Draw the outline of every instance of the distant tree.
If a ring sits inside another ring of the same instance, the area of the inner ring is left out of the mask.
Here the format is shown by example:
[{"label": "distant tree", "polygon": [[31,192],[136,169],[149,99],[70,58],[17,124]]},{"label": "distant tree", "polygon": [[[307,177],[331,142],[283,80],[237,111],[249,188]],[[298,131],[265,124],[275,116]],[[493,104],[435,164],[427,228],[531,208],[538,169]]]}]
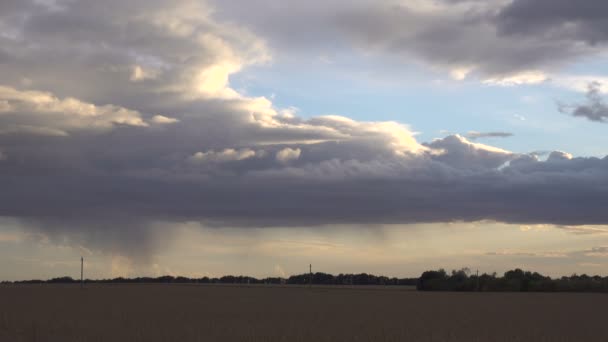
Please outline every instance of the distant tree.
[{"label": "distant tree", "polygon": [[417,286],[417,290],[447,290],[447,282],[446,282],[448,278],[447,274],[444,269],[441,269],[437,271],[427,271],[423,272],[419,279]]},{"label": "distant tree", "polygon": [[63,276],[65,277],[60,277],[51,279],[47,282],[49,283],[72,283],[76,282],[74,279],[68,276]]},{"label": "distant tree", "polygon": [[419,279],[417,288],[420,290],[433,291],[517,291],[525,292],[528,291],[541,291],[545,292],[560,291],[595,292],[608,292],[608,277],[581,275],[564,276],[558,279],[552,279],[539,273],[535,272],[524,271],[520,269],[516,269],[505,272],[503,277],[497,277],[496,273],[469,276],[466,269],[452,271],[448,276],[444,270],[424,272]]}]

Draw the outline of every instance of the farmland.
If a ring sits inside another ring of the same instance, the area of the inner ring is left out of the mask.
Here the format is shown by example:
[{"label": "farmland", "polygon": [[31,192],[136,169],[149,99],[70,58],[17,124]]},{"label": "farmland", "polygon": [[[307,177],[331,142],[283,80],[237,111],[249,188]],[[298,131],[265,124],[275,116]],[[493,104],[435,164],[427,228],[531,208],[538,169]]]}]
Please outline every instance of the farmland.
[{"label": "farmland", "polygon": [[604,341],[608,340],[608,329],[603,312],[608,305],[608,296],[601,294],[573,293],[484,293],[420,292],[404,287],[333,287],[196,285],[144,285],[90,285],[83,289],[76,285],[46,285],[0,285],[0,341],[329,341]]}]

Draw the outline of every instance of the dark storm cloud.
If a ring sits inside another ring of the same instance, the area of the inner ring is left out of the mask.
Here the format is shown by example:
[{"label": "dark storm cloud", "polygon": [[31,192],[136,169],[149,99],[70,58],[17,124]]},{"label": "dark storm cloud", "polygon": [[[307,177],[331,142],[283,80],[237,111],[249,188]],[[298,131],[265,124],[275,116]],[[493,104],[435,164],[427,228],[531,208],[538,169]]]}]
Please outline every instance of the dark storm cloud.
[{"label": "dark storm cloud", "polygon": [[577,117],[582,117],[595,122],[605,122],[608,118],[608,105],[604,102],[600,93],[600,84],[596,82],[593,82],[588,85],[588,90],[586,94],[587,103],[577,104],[569,104],[559,103],[558,105],[559,111]]},{"label": "dark storm cloud", "polygon": [[[550,158],[544,162],[486,149],[467,143],[461,138],[449,137],[433,143],[443,153],[436,155],[429,152],[400,156],[372,157],[358,151],[357,144],[334,150],[332,159],[325,159],[325,144],[295,145],[302,151],[300,158],[285,167],[273,158],[279,148],[266,146],[267,155],[206,166],[158,153],[156,158],[143,143],[137,151],[122,151],[105,136],[87,139],[70,153],[49,139],[35,151],[23,151],[26,161],[13,160],[9,149],[9,159],[2,162],[2,215],[61,222],[78,230],[92,223],[116,220],[113,227],[110,222],[106,229],[127,229],[121,221],[158,221],[179,222],[197,220],[220,226],[296,226],[359,223],[400,223],[490,220],[525,223],[602,224],[608,221],[603,205],[606,195],[599,184],[607,184],[608,160],[591,158]],[[360,155],[358,159],[342,158],[344,151]],[[497,167],[512,158],[511,166]]]},{"label": "dark storm cloud", "polygon": [[496,19],[500,34],[514,34],[522,36],[531,35],[539,35],[554,39],[571,39],[586,42],[590,44],[603,43],[608,39],[608,2],[601,0],[585,0],[581,1],[559,0],[515,0],[500,10]]},{"label": "dark storm cloud", "polygon": [[[21,219],[26,225],[59,240],[64,238],[88,246],[135,256],[150,253],[171,236],[171,229],[152,231],[149,227],[197,220],[212,226],[252,227],[398,223],[492,220],[524,223],[607,224],[608,216],[603,204],[607,202],[608,159],[574,158],[554,151],[546,161],[471,142],[457,134],[421,145],[406,126],[393,122],[361,122],[338,116],[301,118],[288,111],[277,109],[267,99],[247,97],[230,88],[227,78],[248,65],[266,61],[269,54],[263,41],[245,29],[218,21],[205,4],[197,1],[160,1],[56,2],[51,6],[25,1],[2,3],[15,15],[1,15],[0,74],[0,215]],[[337,11],[339,30],[346,29],[373,45],[383,38],[396,51],[410,46],[441,63],[459,65],[464,61],[483,62],[476,55],[482,45],[466,47],[458,44],[474,44],[480,22],[443,11],[421,14],[409,9],[384,7],[357,1],[346,14],[333,4],[327,8]],[[487,59],[487,70],[509,69],[492,54],[481,56]],[[485,48],[496,50],[503,42],[486,35]]]}]

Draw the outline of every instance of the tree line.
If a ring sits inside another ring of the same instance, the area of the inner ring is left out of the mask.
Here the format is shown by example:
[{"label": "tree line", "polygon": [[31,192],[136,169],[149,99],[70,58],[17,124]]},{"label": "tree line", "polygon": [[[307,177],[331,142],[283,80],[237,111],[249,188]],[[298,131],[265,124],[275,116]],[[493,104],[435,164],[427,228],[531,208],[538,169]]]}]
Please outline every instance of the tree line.
[{"label": "tree line", "polygon": [[[121,277],[109,279],[84,279],[85,284],[120,284],[124,283],[137,284],[151,283],[178,284],[241,284],[326,285],[365,285],[388,286],[415,286],[420,291],[479,291],[490,292],[499,291],[522,292],[608,292],[608,277],[581,275],[564,276],[559,278],[552,278],[539,273],[516,269],[505,272],[503,276],[499,276],[495,273],[471,274],[470,269],[465,268],[458,270],[454,270],[449,273],[442,269],[423,272],[419,278],[403,278],[380,276],[365,273],[332,275],[327,273],[317,272],[312,274],[306,273],[291,276],[286,278],[278,277],[257,278],[248,276],[232,276],[192,278],[177,276],[172,276],[125,278]],[[76,284],[81,281],[67,276],[45,280],[3,281],[2,284]]]},{"label": "tree line", "polygon": [[[232,276],[192,278],[180,276],[170,276],[126,278],[121,277],[109,279],[84,279],[85,284],[92,284],[97,283],[101,284],[142,283],[168,283],[185,284],[190,283],[197,284],[272,284],[303,285],[310,284],[312,279],[312,284],[319,285],[406,285],[415,286],[419,278],[402,278],[379,276],[364,273],[358,274],[340,274],[336,276],[329,274],[320,272],[316,272],[311,275],[308,273],[291,276],[287,278],[277,277],[258,278],[247,276]],[[72,284],[80,283],[80,279],[74,279],[67,276],[45,280],[2,281],[3,284]]]},{"label": "tree line", "polygon": [[[416,286],[418,278],[398,278],[394,277],[390,278],[385,276],[377,276],[365,273],[357,274],[340,274],[336,276],[326,273],[318,272],[312,274],[312,284],[329,285],[402,285]],[[290,276],[286,281],[287,284],[298,284],[300,285],[309,284],[311,280],[310,274],[301,274]]]},{"label": "tree line", "polygon": [[564,276],[559,278],[552,278],[536,272],[525,271],[521,269],[509,270],[501,277],[495,273],[489,274],[485,273],[481,275],[471,274],[470,269],[464,268],[460,270],[453,270],[449,275],[445,270],[427,271],[422,274],[417,283],[417,289],[421,291],[475,291],[496,292],[500,291],[521,292],[608,292],[608,277],[581,275]]}]

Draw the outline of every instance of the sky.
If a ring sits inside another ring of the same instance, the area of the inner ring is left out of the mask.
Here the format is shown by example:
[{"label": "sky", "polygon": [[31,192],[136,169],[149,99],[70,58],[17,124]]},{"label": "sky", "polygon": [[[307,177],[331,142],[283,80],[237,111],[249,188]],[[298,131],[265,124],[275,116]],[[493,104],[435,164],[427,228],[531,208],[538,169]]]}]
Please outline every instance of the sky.
[{"label": "sky", "polygon": [[416,276],[428,269],[467,267],[492,274],[518,267],[556,276],[578,273],[606,275],[608,247],[608,134],[608,3],[601,0],[417,0],[243,1],[195,0],[5,0],[0,3],[0,255],[0,281],[79,275],[80,255],[86,259],[86,276],[95,278],[173,275],[202,276],[245,274],[260,277],[305,273],[311,262],[315,271],[334,273],[366,272],[391,276]]}]

